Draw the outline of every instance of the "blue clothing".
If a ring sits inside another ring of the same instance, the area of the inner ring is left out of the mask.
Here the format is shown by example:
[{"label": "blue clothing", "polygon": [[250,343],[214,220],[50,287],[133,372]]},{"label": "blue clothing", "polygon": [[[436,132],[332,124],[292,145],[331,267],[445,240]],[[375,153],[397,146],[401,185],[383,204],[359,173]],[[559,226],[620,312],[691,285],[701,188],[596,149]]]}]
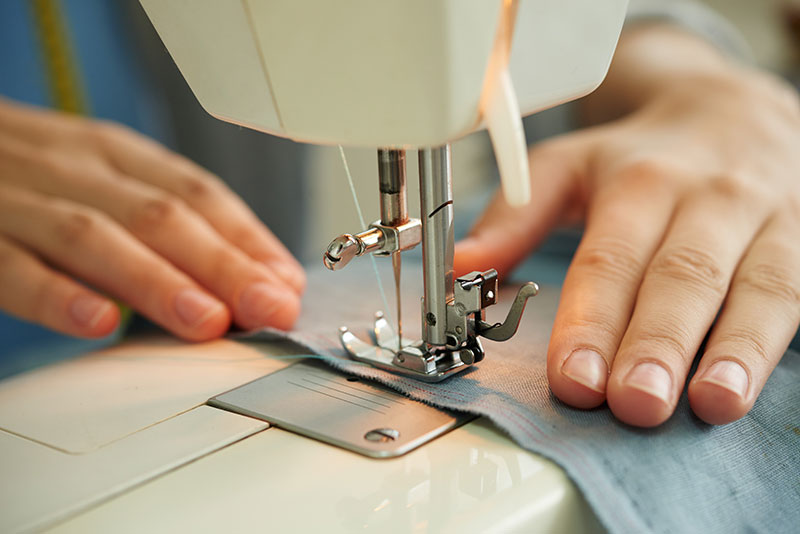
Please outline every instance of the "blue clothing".
[{"label": "blue clothing", "polygon": [[[75,60],[75,66],[88,102],[88,113],[92,117],[117,121],[163,142],[169,138],[167,128],[158,114],[159,106],[135,53],[130,28],[126,26],[120,3],[103,0],[64,0],[60,3]],[[45,107],[53,107],[43,56],[30,3],[26,0],[4,0],[0,5],[0,95],[22,102]]]},{"label": "blue clothing", "polygon": [[[75,69],[84,90],[88,114],[93,117],[117,121],[164,142],[170,137],[168,128],[161,119],[157,100],[137,59],[120,3],[103,0],[63,0],[60,4],[75,60]],[[37,106],[52,107],[53,103],[42,49],[36,27],[32,5],[28,0],[2,0],[0,4],[0,96]],[[0,378],[80,352],[103,343],[82,341],[55,333],[45,328],[19,320],[0,312]]]}]

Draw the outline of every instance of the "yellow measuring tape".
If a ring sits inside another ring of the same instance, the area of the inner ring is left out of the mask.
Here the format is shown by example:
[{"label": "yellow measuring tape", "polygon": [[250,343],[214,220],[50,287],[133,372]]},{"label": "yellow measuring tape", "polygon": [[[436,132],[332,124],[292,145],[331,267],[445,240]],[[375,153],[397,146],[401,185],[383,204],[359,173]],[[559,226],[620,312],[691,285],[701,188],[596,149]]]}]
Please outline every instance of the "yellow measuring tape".
[{"label": "yellow measuring tape", "polygon": [[54,107],[60,110],[80,114],[86,114],[88,110],[80,77],[59,0],[30,0],[32,12],[43,53],[44,65],[49,84]]},{"label": "yellow measuring tape", "polygon": [[[60,0],[30,0],[33,16],[43,55],[45,71],[49,84],[53,107],[62,111],[85,115],[90,113],[78,65],[72,45],[63,13]],[[121,303],[116,302],[120,309],[122,327],[130,321],[133,314],[130,308]]]}]

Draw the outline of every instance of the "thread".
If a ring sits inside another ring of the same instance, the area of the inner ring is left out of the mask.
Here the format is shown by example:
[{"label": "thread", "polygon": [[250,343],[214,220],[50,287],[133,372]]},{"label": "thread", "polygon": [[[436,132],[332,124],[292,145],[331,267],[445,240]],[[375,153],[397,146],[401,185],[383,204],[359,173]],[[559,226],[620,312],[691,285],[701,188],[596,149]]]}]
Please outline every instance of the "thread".
[{"label": "thread", "polygon": [[[343,147],[338,145],[340,155],[345,171],[348,183],[355,206],[361,227],[366,229],[367,227],[357,195],[352,177]],[[387,320],[391,323],[391,315],[389,315],[389,309],[388,302],[378,268],[374,255],[369,254],[375,276],[378,284],[379,291],[384,308],[384,312],[387,316]]]}]

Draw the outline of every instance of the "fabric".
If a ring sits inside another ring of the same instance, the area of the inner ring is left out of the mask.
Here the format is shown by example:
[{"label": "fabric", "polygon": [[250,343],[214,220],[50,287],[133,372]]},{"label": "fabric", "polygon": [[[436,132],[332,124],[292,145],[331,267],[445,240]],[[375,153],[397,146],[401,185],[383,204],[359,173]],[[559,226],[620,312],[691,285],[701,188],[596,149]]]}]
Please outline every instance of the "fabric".
[{"label": "fabric", "polygon": [[[310,271],[305,309],[296,330],[287,337],[324,357],[334,367],[382,382],[411,397],[441,407],[475,413],[489,418],[523,447],[559,463],[580,488],[605,527],[613,533],[731,532],[790,532],[800,523],[800,355],[790,351],[770,379],[751,413],[738,422],[723,426],[709,426],[693,416],[684,393],[674,416],[659,428],[646,430],[630,427],[616,421],[606,406],[588,412],[570,408],[551,396],[546,380],[545,359],[548,338],[559,296],[557,287],[544,286],[538,296],[530,300],[518,335],[506,343],[485,342],[487,357],[474,368],[438,384],[428,384],[393,375],[347,359],[338,342],[337,328],[342,325],[366,332],[380,301],[369,261],[360,260],[337,272]],[[421,272],[406,261],[404,271],[404,302],[408,311],[421,293]],[[501,292],[502,302],[489,311],[489,321],[501,319],[515,290],[512,285]],[[404,329],[417,336],[419,327],[407,315]],[[387,270],[383,275],[385,288],[392,287]]]}]

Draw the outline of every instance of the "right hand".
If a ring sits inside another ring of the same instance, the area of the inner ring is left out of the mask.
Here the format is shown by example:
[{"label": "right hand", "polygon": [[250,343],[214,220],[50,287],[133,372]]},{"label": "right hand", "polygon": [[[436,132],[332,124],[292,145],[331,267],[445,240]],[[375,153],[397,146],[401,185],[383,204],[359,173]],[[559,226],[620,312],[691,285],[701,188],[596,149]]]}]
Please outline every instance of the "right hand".
[{"label": "right hand", "polygon": [[54,112],[25,107],[0,98],[0,310],[73,336],[98,337],[109,334],[119,324],[119,310],[110,298],[117,298],[168,330],[187,340],[205,340],[224,335],[232,320],[245,330],[268,326],[289,330],[298,316],[306,278],[300,265],[277,239],[232,191],[213,175],[184,158],[123,127]]},{"label": "right hand", "polygon": [[[565,278],[549,344],[547,370],[551,390],[562,402],[580,408],[594,408],[606,401],[615,417],[628,424],[650,428],[663,423],[673,414],[688,381],[688,399],[694,414],[710,424],[726,424],[742,417],[751,409],[800,325],[800,153],[800,99],[794,91],[772,77],[752,69],[734,67],[700,75],[671,73],[672,82],[664,83],[634,111],[620,119],[544,142],[530,151],[531,174],[539,186],[530,206],[512,207],[499,195],[456,251],[456,274],[494,267],[501,273],[510,271],[562,216],[584,215],[584,233]],[[699,362],[693,375],[692,366],[699,352]],[[623,51],[633,49],[629,40]]]}]

